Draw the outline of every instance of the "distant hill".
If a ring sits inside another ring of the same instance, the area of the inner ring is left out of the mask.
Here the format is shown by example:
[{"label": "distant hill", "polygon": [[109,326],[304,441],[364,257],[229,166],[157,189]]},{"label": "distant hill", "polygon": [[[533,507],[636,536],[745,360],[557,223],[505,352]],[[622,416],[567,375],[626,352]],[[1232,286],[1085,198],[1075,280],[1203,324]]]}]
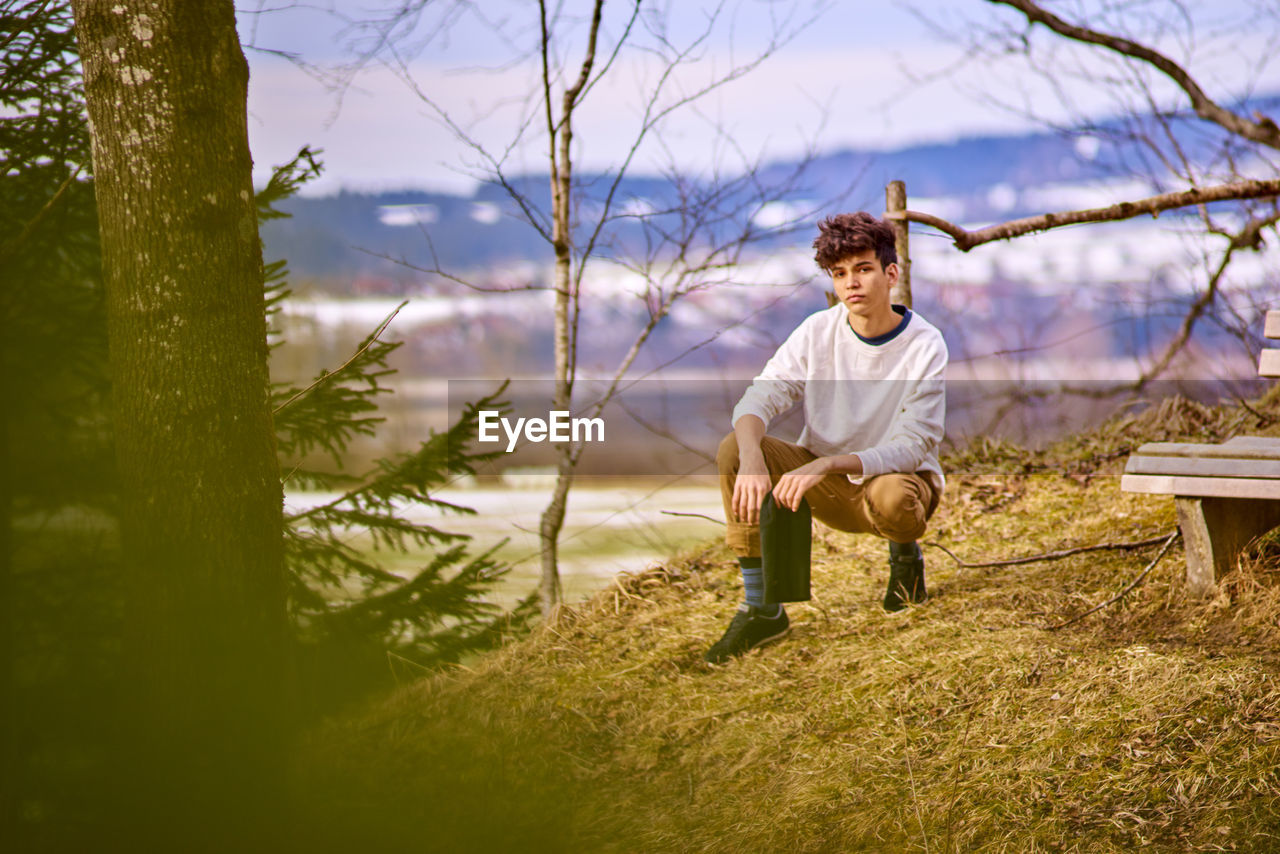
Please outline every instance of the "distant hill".
[{"label": "distant hill", "polygon": [[[263,230],[267,258],[287,257],[296,276],[322,280],[324,289],[334,293],[396,292],[426,277],[422,270],[440,266],[451,271],[475,271],[536,262],[525,274],[533,278],[549,255],[545,243],[502,187],[486,183],[469,196],[413,191],[370,193],[343,192],[322,198],[296,198],[283,205],[293,218],[266,223]],[[810,162],[800,181],[775,204],[774,216],[879,206],[888,180],[904,179],[911,197],[956,220],[982,222],[1041,212],[1055,198],[1044,191],[1132,177],[1142,154],[1132,138],[1153,123],[1152,118],[1102,122],[1085,136],[1046,132],[1004,136],[983,136],[884,151],[849,149],[823,155]],[[675,203],[678,191],[667,179],[636,175],[622,182],[615,198],[633,210],[665,209]],[[1194,116],[1174,120],[1175,134],[1191,158],[1208,156],[1211,142]],[[548,178],[533,174],[514,179],[513,184],[529,196],[537,210],[546,211],[549,201]],[[779,161],[762,168],[761,180],[776,185],[797,170],[795,161]],[[1280,94],[1249,101],[1243,108],[1273,114],[1280,111]],[[602,175],[584,175],[588,200],[602,198],[609,184]],[[621,224],[612,237],[622,245],[638,239],[636,228]],[[774,244],[795,244],[798,238],[781,236]]]}]

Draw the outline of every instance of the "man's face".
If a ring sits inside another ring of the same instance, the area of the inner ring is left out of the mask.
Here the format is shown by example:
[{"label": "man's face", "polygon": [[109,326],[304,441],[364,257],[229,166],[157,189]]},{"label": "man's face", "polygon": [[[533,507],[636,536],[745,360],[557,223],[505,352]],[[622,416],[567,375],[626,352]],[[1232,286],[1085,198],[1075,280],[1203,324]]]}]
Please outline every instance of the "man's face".
[{"label": "man's face", "polygon": [[887,269],[883,269],[873,250],[869,249],[840,259],[830,269],[834,288],[839,299],[852,316],[872,321],[883,319],[887,313],[891,313],[890,292],[898,277],[898,268],[896,264],[890,264]]}]

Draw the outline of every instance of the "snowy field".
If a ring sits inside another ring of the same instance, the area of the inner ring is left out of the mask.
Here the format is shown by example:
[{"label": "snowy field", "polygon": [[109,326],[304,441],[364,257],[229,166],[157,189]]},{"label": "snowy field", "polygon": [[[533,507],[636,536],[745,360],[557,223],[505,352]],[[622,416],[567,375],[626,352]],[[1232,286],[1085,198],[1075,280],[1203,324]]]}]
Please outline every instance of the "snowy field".
[{"label": "snowy field", "polygon": [[[723,536],[723,525],[703,518],[671,514],[703,514],[719,521],[723,516],[716,477],[711,476],[665,484],[585,478],[571,491],[560,548],[560,566],[566,601],[575,601],[608,584],[617,572],[641,570],[679,549]],[[402,512],[411,519],[428,522],[449,531],[472,535],[476,553],[508,538],[498,555],[513,566],[496,598],[508,604],[535,589],[538,580],[540,551],[537,534],[540,516],[552,489],[546,478],[532,476],[512,478],[517,485],[505,488],[483,487],[443,489],[432,497],[476,510],[475,515],[446,514],[425,505],[406,505]],[[294,512],[335,499],[337,494],[307,492],[286,495],[286,512]],[[424,561],[424,554],[388,555],[387,567],[408,576]],[[367,538],[360,531],[350,533],[356,547]]]}]

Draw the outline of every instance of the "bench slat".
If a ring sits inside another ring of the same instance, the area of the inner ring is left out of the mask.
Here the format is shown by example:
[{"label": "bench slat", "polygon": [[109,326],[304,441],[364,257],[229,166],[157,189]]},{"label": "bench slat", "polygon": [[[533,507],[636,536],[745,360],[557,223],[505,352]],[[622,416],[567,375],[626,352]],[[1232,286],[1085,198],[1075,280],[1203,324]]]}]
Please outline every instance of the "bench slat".
[{"label": "bench slat", "polygon": [[1275,377],[1280,376],[1280,349],[1265,349],[1261,351],[1258,372],[1260,376],[1267,377]]},{"label": "bench slat", "polygon": [[1272,339],[1280,338],[1280,310],[1271,310],[1266,312],[1264,324],[1264,337]]},{"label": "bench slat", "polygon": [[1228,439],[1222,444],[1231,448],[1246,447],[1272,448],[1276,447],[1280,447],[1280,437],[1248,435],[1241,435]]},{"label": "bench slat", "polygon": [[1121,480],[1121,490],[1128,492],[1182,496],[1280,499],[1280,480],[1201,477],[1184,477],[1165,475],[1125,474]]},{"label": "bench slat", "polygon": [[1142,445],[1130,456],[1205,458],[1253,459],[1257,460],[1280,459],[1280,437],[1241,436],[1220,444],[1154,442]]},{"label": "bench slat", "polygon": [[1132,455],[1126,465],[1125,474],[1171,475],[1196,477],[1280,478],[1280,459],[1250,459],[1203,457],[1169,457]]}]

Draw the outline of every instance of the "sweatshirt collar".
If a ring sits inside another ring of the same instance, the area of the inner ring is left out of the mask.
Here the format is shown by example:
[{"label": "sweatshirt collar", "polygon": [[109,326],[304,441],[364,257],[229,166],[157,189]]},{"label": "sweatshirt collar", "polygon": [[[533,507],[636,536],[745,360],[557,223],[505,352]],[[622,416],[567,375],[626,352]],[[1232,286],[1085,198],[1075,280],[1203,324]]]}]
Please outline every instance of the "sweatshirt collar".
[{"label": "sweatshirt collar", "polygon": [[881,346],[891,341],[903,332],[908,325],[913,313],[903,305],[893,304],[892,309],[903,317],[895,328],[881,335],[869,338],[863,336],[856,332],[848,322],[846,317],[846,323],[851,331],[862,343],[873,346]]}]

